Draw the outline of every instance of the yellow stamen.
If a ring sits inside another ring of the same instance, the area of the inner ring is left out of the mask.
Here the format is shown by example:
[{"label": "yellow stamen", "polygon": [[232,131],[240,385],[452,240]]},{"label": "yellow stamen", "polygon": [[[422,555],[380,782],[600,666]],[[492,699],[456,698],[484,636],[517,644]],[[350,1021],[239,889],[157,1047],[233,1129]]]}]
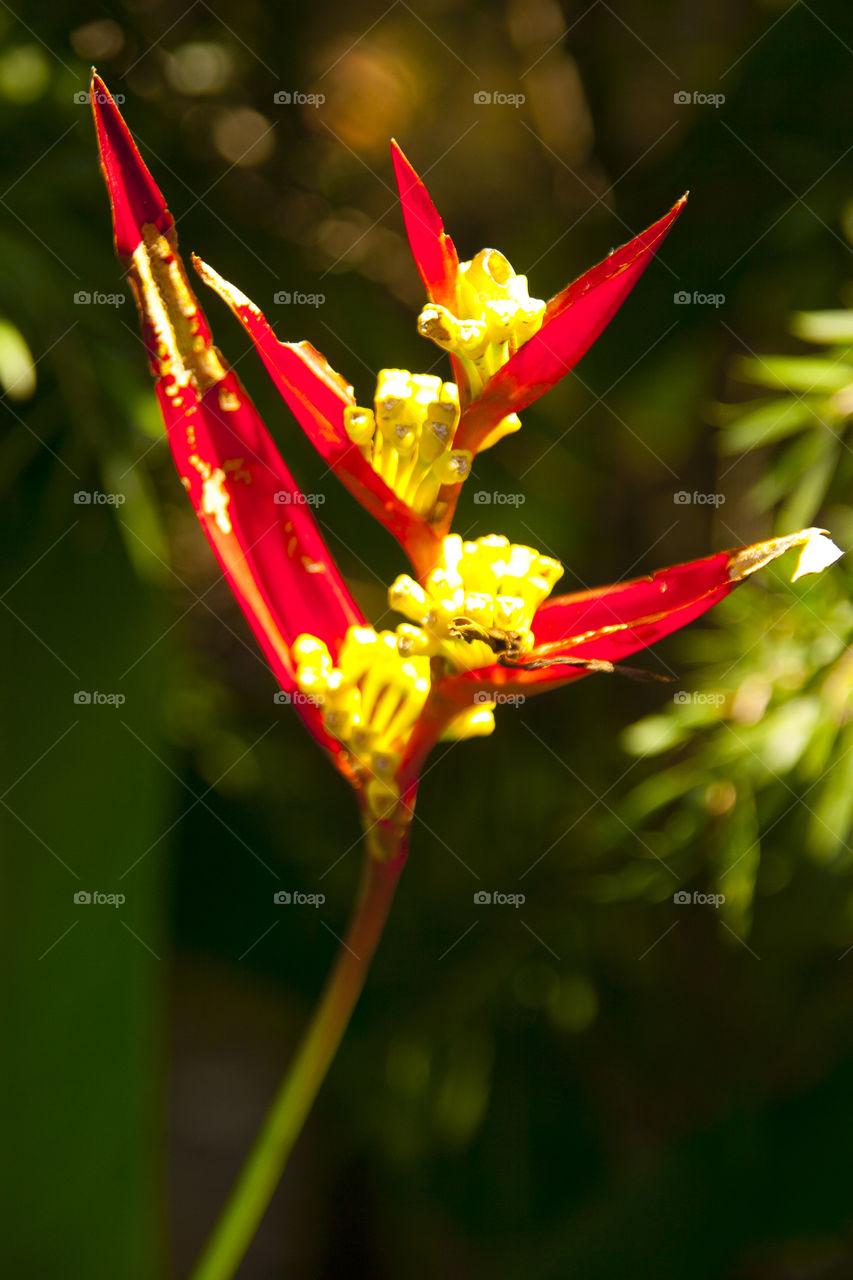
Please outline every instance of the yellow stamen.
[{"label": "yellow stamen", "polygon": [[493,732],[495,726],[494,715],[494,703],[490,701],[478,704],[459,713],[449,724],[442,736],[442,741],[461,740],[482,736],[487,736]]},{"label": "yellow stamen", "polygon": [[[495,249],[484,249],[469,262],[460,264],[457,291],[456,314],[442,306],[432,303],[423,309],[418,320],[419,332],[459,358],[467,374],[472,398],[478,396],[488,380],[542,325],[546,303],[529,296],[526,277],[515,273],[507,259]],[[496,425],[479,448],[488,448],[505,435],[518,430],[520,423],[517,415],[512,414]]]},{"label": "yellow stamen", "polygon": [[429,657],[401,655],[395,632],[375,632],[370,627],[349,627],[334,664],[327,646],[315,636],[301,635],[291,647],[300,691],[317,699],[326,729],[348,749],[357,772],[363,777],[368,805],[375,818],[391,817],[401,797],[394,778],[407,740],[423,708],[430,686]]},{"label": "yellow stamen", "polygon": [[453,440],[459,419],[459,400],[456,386],[431,375],[412,375],[407,370],[387,369],[379,373],[373,410],[353,405],[344,411],[344,425],[349,437],[394,492],[415,511],[429,520],[433,515],[441,485],[458,483],[471,473],[471,452],[452,449]]},{"label": "yellow stamen", "polygon": [[398,578],[389,590],[389,605],[410,621],[397,629],[397,650],[403,655],[428,655],[442,658],[454,669],[471,670],[494,664],[502,654],[520,655],[533,646],[532,623],[535,613],[564,571],[558,562],[528,547],[510,544],[507,538],[493,535],[465,543],[458,535],[448,535],[442,543],[442,556],[422,586],[406,574]]}]

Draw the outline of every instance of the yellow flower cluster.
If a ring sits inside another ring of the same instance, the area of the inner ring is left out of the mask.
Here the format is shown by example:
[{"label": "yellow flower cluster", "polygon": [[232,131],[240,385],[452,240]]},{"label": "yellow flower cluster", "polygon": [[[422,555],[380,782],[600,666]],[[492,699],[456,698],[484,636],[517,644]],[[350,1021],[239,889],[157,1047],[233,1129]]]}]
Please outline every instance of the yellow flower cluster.
[{"label": "yellow flower cluster", "polygon": [[[529,297],[527,277],[515,273],[509,261],[496,249],[484,249],[469,262],[460,264],[457,291],[457,314],[438,304],[429,304],[421,312],[418,321],[419,332],[459,358],[467,374],[472,399],[479,395],[486,383],[520,346],[536,333],[542,325],[546,303]],[[515,413],[502,420],[479,448],[487,448],[505,435],[518,429],[521,422]]]},{"label": "yellow flower cluster", "polygon": [[325,728],[349,750],[357,769],[363,773],[367,803],[376,818],[389,817],[399,801],[399,790],[394,780],[408,736],[423,707],[430,687],[429,662],[427,658],[401,658],[395,632],[375,632],[372,628],[356,626],[348,628],[335,665],[325,643],[311,635],[301,635],[292,646],[298,688],[304,696],[317,699]]},{"label": "yellow flower cluster", "polygon": [[459,483],[470,474],[472,457],[470,451],[453,450],[453,439],[460,417],[457,386],[430,375],[412,375],[407,370],[387,369],[379,373],[373,409],[353,405],[345,410],[344,423],[348,436],[394,492],[419,515],[431,516],[442,485]]},{"label": "yellow flower cluster", "polygon": [[[397,579],[389,592],[390,606],[410,619],[392,632],[357,626],[349,627],[335,664],[326,645],[314,635],[301,635],[292,646],[297,685],[302,695],[316,699],[326,729],[345,746],[364,779],[368,806],[376,819],[391,817],[401,797],[395,779],[407,741],[430,693],[433,658],[456,672],[492,666],[501,654],[521,655],[532,646],[532,618],[564,571],[559,562],[496,534],[465,542],[456,534],[443,539],[441,556],[422,586],[406,574]],[[494,701],[484,695],[452,719],[444,739],[467,738],[492,732]]]},{"label": "yellow flower cluster", "polygon": [[415,623],[398,627],[398,649],[403,656],[440,656],[456,670],[472,670],[494,664],[499,654],[521,655],[533,645],[531,627],[534,614],[564,572],[561,563],[526,546],[512,544],[504,536],[492,535],[465,542],[456,534],[443,539],[441,559],[422,585],[407,575],[399,576],[389,591],[389,605]]}]

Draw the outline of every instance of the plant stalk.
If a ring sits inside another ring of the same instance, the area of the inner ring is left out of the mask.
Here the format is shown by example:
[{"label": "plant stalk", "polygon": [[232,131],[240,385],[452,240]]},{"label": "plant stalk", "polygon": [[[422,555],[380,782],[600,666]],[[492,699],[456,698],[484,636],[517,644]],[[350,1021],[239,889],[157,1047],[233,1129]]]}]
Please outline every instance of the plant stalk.
[{"label": "plant stalk", "polygon": [[369,832],[362,878],[345,936],[305,1035],[284,1078],[215,1227],[193,1271],[191,1280],[230,1280],[242,1260],[263,1217],[348,1024],[384,926],[406,854],[401,847],[394,859],[380,860],[371,850],[371,836]]}]

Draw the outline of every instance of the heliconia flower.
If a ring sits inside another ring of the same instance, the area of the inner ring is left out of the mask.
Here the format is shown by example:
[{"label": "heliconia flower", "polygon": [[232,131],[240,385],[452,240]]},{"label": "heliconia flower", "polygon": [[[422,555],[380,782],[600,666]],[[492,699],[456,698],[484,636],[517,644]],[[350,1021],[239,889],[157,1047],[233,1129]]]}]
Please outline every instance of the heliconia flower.
[{"label": "heliconia flower", "polygon": [[351,388],[308,343],[280,343],[256,306],[197,259],[196,268],[242,320],[288,405],[325,459],[407,550],[416,576],[400,575],[389,590],[389,604],[405,618],[394,630],[375,631],[359,611],[328,551],[313,515],[241,384],[216,348],[178,252],[174,221],[111,96],[93,73],[91,98],[118,253],[136,296],[143,336],[175,465],[211,547],[283,690],[308,728],[356,792],[367,854],[350,922],[312,1021],[194,1274],[215,1277],[235,1275],[356,1004],[406,857],[418,785],[427,754],[440,739],[468,738],[492,732],[497,701],[506,688],[538,692],[589,674],[620,670],[623,660],[699,617],[753,573],[797,545],[802,550],[794,578],[821,571],[841,555],[824,530],[812,529],[680,564],[627,583],[552,598],[564,568],[556,559],[495,534],[466,541],[448,531],[456,498],[476,452],[518,425],[513,414],[549,387],[581,356],[621,303],[681,207],[547,304],[529,298],[525,281],[492,249],[461,265],[424,188],[398,150],[394,153],[407,229],[430,300],[419,327],[451,353],[455,382],[388,367],[380,372],[372,408],[359,406]]},{"label": "heliconia flower", "polygon": [[518,427],[517,413],[542,395],[571,370],[605,328],[644,271],[683,208],[687,197],[683,196],[664,217],[581,276],[546,303],[529,296],[526,277],[516,275],[507,259],[495,249],[484,249],[470,261],[462,264],[424,185],[396,142],[392,144],[393,159],[407,233],[413,255],[430,301],[419,317],[419,330],[451,354],[460,397],[461,417],[454,447],[475,454]]},{"label": "heliconia flower", "polygon": [[[214,347],[206,319],[188,283],[171,215],[105,85],[95,76],[91,94],[101,160],[112,208],[116,247],[136,297],[143,334],[175,463],[210,545],[279,682],[308,728],[355,787],[375,832],[372,847],[377,853],[401,848],[400,828],[411,813],[393,818],[400,796],[393,779],[408,734],[422,709],[430,687],[429,660],[410,659],[398,651],[396,635],[372,631],[351,598],[303,497],[241,384]],[[320,417],[340,392],[336,379],[305,351],[300,367],[315,373],[312,408]]]},{"label": "heliconia flower", "polygon": [[422,182],[394,142],[392,152],[407,233],[430,300],[419,319],[419,329],[450,353],[455,383],[394,368],[380,371],[372,405],[358,404],[351,387],[309,343],[280,342],[257,305],[198,258],[193,261],[202,278],[224,299],[252,338],[274,382],[315,447],[362,504],[398,538],[419,573],[435,563],[442,537],[448,530],[462,482],[471,474],[473,456],[521,425],[516,413],[568,373],[611,319],[653,255],[684,204],[684,198],[664,218],[546,303],[529,297],[526,282],[497,250],[486,249],[462,265]]},{"label": "heliconia flower", "polygon": [[[650,578],[555,598],[550,593],[564,571],[559,561],[495,534],[468,541],[442,531],[441,494],[457,474],[455,442],[461,422],[458,385],[392,368],[380,372],[373,410],[360,410],[348,386],[307,343],[280,343],[254,305],[199,261],[198,270],[239,315],[291,407],[316,445],[410,552],[417,577],[400,576],[390,589],[389,603],[407,619],[393,631],[375,631],[361,615],[337,569],[308,506],[242,386],[215,346],[178,252],[173,220],[103,82],[94,78],[92,98],[102,165],[112,207],[116,246],[134,291],[158,396],[177,470],[227,579],[281,684],[311,732],[356,790],[373,854],[381,859],[403,855],[422,761],[439,738],[471,737],[492,731],[495,696],[508,685],[536,691],[594,672],[613,672],[623,660],[698,617],[758,569],[795,545],[803,548],[796,576],[826,568],[840,554],[822,530],[813,529],[662,570]],[[449,243],[433,221],[420,263],[436,297],[463,296]],[[409,222],[418,203],[409,190],[404,205]],[[537,336],[535,332],[502,369],[507,369]]]}]

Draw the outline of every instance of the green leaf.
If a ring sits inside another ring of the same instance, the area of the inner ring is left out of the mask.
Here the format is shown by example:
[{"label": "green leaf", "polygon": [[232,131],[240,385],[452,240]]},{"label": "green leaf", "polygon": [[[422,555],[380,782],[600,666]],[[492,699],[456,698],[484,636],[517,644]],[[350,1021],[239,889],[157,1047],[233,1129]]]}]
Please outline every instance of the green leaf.
[{"label": "green leaf", "polygon": [[832,437],[819,437],[822,448],[820,454],[802,476],[780,508],[775,525],[780,531],[807,527],[811,525],[826,496],[830,484],[835,474],[840,450],[840,443]]},{"label": "green leaf", "polygon": [[668,750],[682,741],[688,734],[687,725],[678,722],[674,716],[661,714],[645,717],[626,728],[621,736],[621,746],[632,755],[643,757],[656,755]]},{"label": "green leaf", "polygon": [[794,313],[791,325],[791,332],[804,340],[823,343],[853,343],[853,310],[828,310],[815,312],[802,312]]},{"label": "green leaf", "polygon": [[35,366],[28,345],[18,329],[7,320],[0,319],[0,385],[7,396],[14,401],[24,401],[32,396],[36,387],[36,375]]},{"label": "green leaf", "polygon": [[760,833],[753,791],[745,774],[736,780],[737,800],[726,819],[721,822],[714,835],[718,871],[717,885],[726,898],[720,907],[721,917],[741,937],[747,937],[750,930],[755,884],[760,862]]},{"label": "green leaf", "polygon": [[772,462],[760,479],[750,490],[748,496],[753,505],[761,512],[767,511],[792,491],[800,476],[819,463],[825,452],[825,437],[815,432],[809,432],[786,446]]},{"label": "green leaf", "polygon": [[725,428],[725,434],[720,441],[720,451],[725,455],[735,454],[768,444],[792,434],[806,426],[817,413],[820,401],[799,399],[775,398],[748,410],[744,415],[728,423]]},{"label": "green leaf", "polygon": [[808,357],[769,356],[760,358],[749,357],[735,360],[735,373],[744,380],[763,386],[778,387],[793,391],[837,391],[853,383],[853,366],[844,362]]},{"label": "green leaf", "polygon": [[853,723],[846,726],[839,736],[833,764],[829,768],[825,782],[815,800],[813,792],[809,798],[810,819],[806,837],[806,847],[808,852],[819,861],[824,862],[834,859],[841,849],[847,844],[853,824]]}]

